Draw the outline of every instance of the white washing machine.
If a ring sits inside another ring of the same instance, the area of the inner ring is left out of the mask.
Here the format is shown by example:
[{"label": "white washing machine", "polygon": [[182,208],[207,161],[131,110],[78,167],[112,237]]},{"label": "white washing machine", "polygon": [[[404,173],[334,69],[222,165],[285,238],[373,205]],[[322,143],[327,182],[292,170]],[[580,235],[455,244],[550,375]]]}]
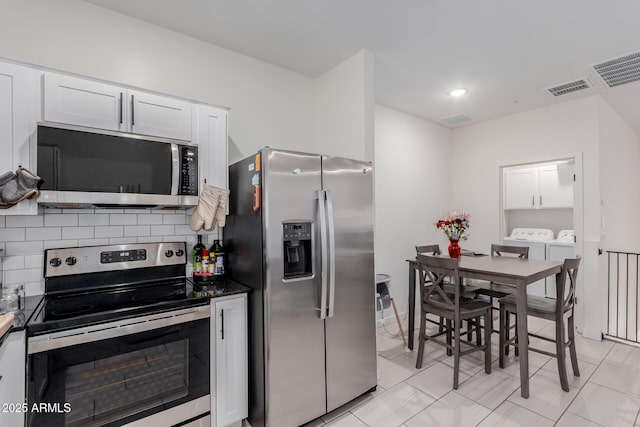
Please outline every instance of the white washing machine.
[{"label": "white washing machine", "polygon": [[[567,258],[575,258],[574,244],[574,230],[561,230],[558,234],[557,239],[546,242],[546,259],[558,261],[563,261]],[[546,280],[546,296],[549,298],[556,298],[556,284],[555,277],[548,277]]]},{"label": "white washing machine", "polygon": [[[503,245],[520,246],[525,246],[529,247],[529,259],[534,259],[545,260],[547,251],[546,242],[554,240],[554,235],[553,231],[549,229],[527,228],[514,228],[510,236],[503,239]],[[542,297],[546,296],[546,287],[545,278],[529,285],[527,289],[528,294]]]}]

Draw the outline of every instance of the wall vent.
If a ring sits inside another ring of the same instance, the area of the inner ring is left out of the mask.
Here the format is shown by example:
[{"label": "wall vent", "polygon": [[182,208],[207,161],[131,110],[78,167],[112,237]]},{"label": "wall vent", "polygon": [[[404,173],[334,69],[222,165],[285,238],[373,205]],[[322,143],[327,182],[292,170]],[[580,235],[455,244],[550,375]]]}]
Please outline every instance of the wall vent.
[{"label": "wall vent", "polygon": [[640,52],[637,52],[609,60],[592,66],[592,67],[597,74],[609,88],[611,88],[625,84],[631,83],[640,80]]},{"label": "wall vent", "polygon": [[472,118],[465,114],[456,114],[458,115],[449,116],[441,119],[441,121],[450,125],[458,125],[472,121]]},{"label": "wall vent", "polygon": [[555,96],[559,96],[590,88],[591,87],[590,83],[587,78],[583,78],[578,80],[558,85],[553,87],[547,88],[550,93]]}]

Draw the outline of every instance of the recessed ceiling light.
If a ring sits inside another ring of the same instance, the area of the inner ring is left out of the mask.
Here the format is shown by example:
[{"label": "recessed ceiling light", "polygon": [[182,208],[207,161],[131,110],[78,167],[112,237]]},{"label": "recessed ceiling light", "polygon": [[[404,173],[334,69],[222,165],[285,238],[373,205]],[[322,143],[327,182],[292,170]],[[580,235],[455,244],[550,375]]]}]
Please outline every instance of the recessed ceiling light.
[{"label": "recessed ceiling light", "polygon": [[464,95],[467,93],[467,89],[463,88],[457,88],[459,89],[455,89],[448,92],[449,95],[453,97],[459,97]]}]

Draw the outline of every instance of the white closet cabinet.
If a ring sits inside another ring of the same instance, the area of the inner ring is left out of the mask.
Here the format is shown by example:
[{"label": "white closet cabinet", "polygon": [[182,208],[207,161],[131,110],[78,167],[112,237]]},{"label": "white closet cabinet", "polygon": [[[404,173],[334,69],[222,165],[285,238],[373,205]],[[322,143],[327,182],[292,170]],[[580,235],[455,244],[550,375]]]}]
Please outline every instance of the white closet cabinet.
[{"label": "white closet cabinet", "polygon": [[504,205],[504,210],[519,209],[573,208],[574,165],[562,163],[531,168],[522,168],[505,170],[503,175]]},{"label": "white closet cabinet", "polygon": [[[20,165],[35,173],[36,169],[36,136],[40,105],[39,96],[39,72],[29,68],[0,62],[0,154],[0,174],[10,171],[14,172]],[[0,209],[0,215],[37,215],[37,204],[35,200],[26,200],[11,208],[7,209]]]},{"label": "white closet cabinet", "polygon": [[223,427],[241,425],[241,421],[248,416],[248,348],[247,315],[247,294],[241,294],[212,299],[211,355],[212,359],[211,367],[212,427]]}]

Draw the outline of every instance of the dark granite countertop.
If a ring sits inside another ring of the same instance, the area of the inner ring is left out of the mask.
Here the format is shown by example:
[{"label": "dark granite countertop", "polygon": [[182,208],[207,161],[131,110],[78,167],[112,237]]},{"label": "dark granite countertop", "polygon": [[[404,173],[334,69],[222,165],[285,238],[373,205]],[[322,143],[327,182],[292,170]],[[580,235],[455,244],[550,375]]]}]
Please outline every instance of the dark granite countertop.
[{"label": "dark granite countertop", "polygon": [[203,289],[201,285],[197,284],[194,285],[194,296],[198,294],[200,288],[202,292],[207,292],[210,298],[218,298],[238,294],[251,292],[251,288],[243,285],[230,279],[223,279],[223,280],[210,283]]}]

